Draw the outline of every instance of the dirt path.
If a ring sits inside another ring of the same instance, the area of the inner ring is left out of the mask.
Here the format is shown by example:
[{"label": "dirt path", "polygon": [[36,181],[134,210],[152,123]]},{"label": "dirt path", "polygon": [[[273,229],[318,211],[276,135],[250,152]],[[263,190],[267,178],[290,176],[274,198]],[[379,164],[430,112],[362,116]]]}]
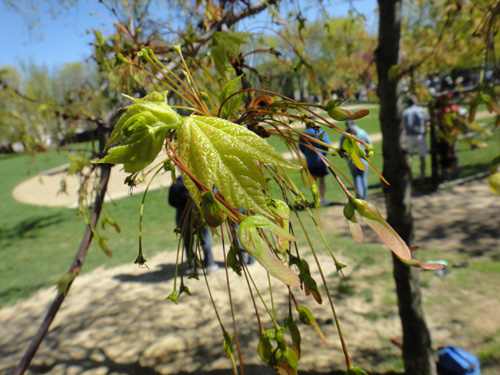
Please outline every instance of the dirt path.
[{"label": "dirt path", "polygon": [[[221,331],[203,281],[186,281],[193,297],[184,298],[176,305],[164,299],[173,291],[175,252],[164,252],[149,260],[147,269],[130,264],[110,269],[99,269],[78,278],[32,364],[29,374],[83,374],[87,375],[124,374],[172,374],[221,375],[230,374],[230,364],[223,353]],[[480,257],[500,258],[500,242],[498,228],[499,198],[492,195],[484,180],[414,198],[413,203],[417,241],[423,247],[441,249],[446,257],[459,260],[464,252]],[[390,343],[390,337],[400,338],[400,325],[394,300],[390,257],[383,265],[346,268],[346,275],[357,293],[344,295],[337,290],[338,278],[331,279],[335,302],[353,361],[374,371],[386,370],[397,363],[400,356],[399,349]],[[454,271],[445,279],[430,273],[422,274],[428,322],[432,331],[435,346],[455,343],[475,353],[486,338],[492,340],[500,338],[500,320],[495,312],[499,312],[498,285],[481,285],[481,291],[472,293],[460,284],[459,271]],[[42,289],[26,300],[0,310],[0,374],[10,374],[23,353],[55,294],[54,289]],[[304,354],[300,362],[301,374],[314,374],[344,369],[342,353],[328,307],[316,305],[309,300],[308,304],[318,320],[329,343],[329,347],[323,345],[312,329],[302,329]],[[258,328],[244,279],[230,272],[229,276],[234,305],[238,321],[238,331],[246,366],[246,374],[273,374],[257,356]],[[221,270],[207,277],[219,313],[226,329],[232,332],[225,271]],[[347,228],[340,205],[321,210],[325,228],[347,234]],[[276,310],[281,319],[287,315],[288,303],[284,287],[273,281]],[[253,278],[261,290],[266,290],[267,278],[259,264],[250,267]],[[321,264],[334,275],[331,258],[321,256]],[[223,263],[223,249],[219,246],[213,249],[216,261]],[[500,370],[498,365],[482,374],[497,374]],[[340,253],[341,260],[349,262],[349,252]],[[375,203],[382,208],[381,198],[374,198]],[[301,292],[296,292],[301,301],[306,301]],[[269,320],[264,318],[265,326],[271,328]],[[472,269],[469,277],[479,277]],[[366,241],[377,241],[369,234]],[[265,300],[269,302],[269,293],[264,293]]]},{"label": "dirt path", "polygon": [[[68,165],[64,165],[44,172],[24,181],[15,187],[12,193],[13,197],[18,201],[27,204],[53,207],[58,206],[73,208],[77,206],[78,198],[78,192],[81,182],[81,177],[78,175],[67,175],[66,172]],[[105,200],[108,201],[116,200],[128,196],[130,192],[130,188],[124,184],[124,180],[129,174],[121,170],[121,166],[115,166],[112,171]],[[171,177],[170,173],[160,173],[153,181],[150,188],[152,190],[171,186]],[[146,189],[149,178],[134,188],[134,193],[138,193],[142,192]],[[88,185],[91,186],[95,183],[95,173]],[[61,193],[61,183],[64,183],[66,191]],[[157,160],[159,160],[151,165],[155,165],[163,159],[160,155]]]}]

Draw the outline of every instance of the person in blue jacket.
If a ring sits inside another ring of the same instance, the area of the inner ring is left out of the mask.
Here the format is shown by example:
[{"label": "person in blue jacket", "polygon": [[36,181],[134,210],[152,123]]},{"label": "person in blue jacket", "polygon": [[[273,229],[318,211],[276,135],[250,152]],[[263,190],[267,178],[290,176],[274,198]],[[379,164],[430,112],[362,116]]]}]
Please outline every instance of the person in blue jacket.
[{"label": "person in blue jacket", "polygon": [[[330,203],[325,198],[326,185],[325,181],[325,177],[329,172],[326,163],[324,162],[319,154],[326,155],[328,147],[317,143],[305,137],[301,137],[299,140],[299,150],[305,155],[308,169],[310,173],[316,181],[319,187],[320,201],[321,206],[326,206]],[[326,132],[318,127],[311,127],[304,132],[304,133],[317,139],[327,144],[331,144],[329,138]],[[316,150],[312,149],[311,146],[315,148]]]},{"label": "person in blue jacket", "polygon": [[[354,185],[357,191],[356,195],[358,199],[366,199],[368,190],[368,182],[367,178],[368,172],[368,165],[367,160],[361,159],[363,163],[366,167],[365,170],[361,170],[356,167],[350,160],[348,164],[354,181]],[[358,126],[354,120],[347,120],[346,123],[346,131],[351,134],[352,134],[360,140],[368,144],[372,144],[371,143],[368,133],[363,129]],[[343,134],[340,139],[340,148],[343,149],[343,143],[346,137]],[[365,150],[365,146],[361,145],[362,149]]]}]

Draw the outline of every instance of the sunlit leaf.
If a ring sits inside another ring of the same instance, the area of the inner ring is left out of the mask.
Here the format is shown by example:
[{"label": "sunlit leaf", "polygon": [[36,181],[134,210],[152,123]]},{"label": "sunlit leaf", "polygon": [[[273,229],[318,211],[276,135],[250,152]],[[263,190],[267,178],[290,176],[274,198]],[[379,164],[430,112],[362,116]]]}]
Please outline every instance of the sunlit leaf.
[{"label": "sunlit leaf", "polygon": [[[263,191],[266,187],[266,182],[265,178],[255,161],[272,164],[279,167],[294,169],[300,169],[301,167],[291,163],[278,153],[264,140],[252,132],[240,126],[228,121],[213,117],[193,116],[186,119],[179,130],[178,139],[179,148],[178,155],[189,171],[205,186],[210,189],[215,185],[226,201],[233,207],[242,207],[246,210],[270,217],[274,217],[266,204],[266,197]],[[185,184],[189,191],[191,196],[198,205],[201,201],[201,194],[189,176],[184,175]]]},{"label": "sunlit leaf", "polygon": [[353,113],[350,111],[339,107],[342,102],[341,100],[330,100],[324,107],[330,117],[337,121],[341,121],[354,120],[362,118],[369,114],[369,110],[360,110]]},{"label": "sunlit leaf", "polygon": [[262,229],[266,229],[270,231],[279,237],[283,238],[289,241],[294,241],[296,240],[294,236],[286,230],[281,227],[277,225],[267,218],[263,216],[257,215],[252,216],[248,216],[244,219],[245,225],[252,225]]},{"label": "sunlit leaf", "polygon": [[[366,170],[366,166],[363,160],[370,165],[372,169],[385,183],[389,185],[388,181],[384,177],[375,167],[369,159],[369,157],[373,156],[373,151],[374,147],[370,144],[364,144],[362,148],[361,144],[357,141],[349,137],[345,137],[341,147],[344,151],[349,157],[352,162],[358,169],[362,170]],[[364,148],[366,148],[366,152],[365,152]]]},{"label": "sunlit leaf", "polygon": [[356,141],[348,137],[346,137],[343,142],[341,147],[348,155],[352,162],[358,169],[362,170],[366,170],[366,166],[361,159],[368,160],[364,152]]},{"label": "sunlit leaf", "polygon": [[364,238],[362,230],[360,225],[357,220],[356,215],[356,205],[353,201],[349,201],[343,209],[344,215],[348,221],[348,225],[352,236],[355,241],[362,244]]},{"label": "sunlit leaf", "polygon": [[178,303],[178,295],[176,291],[174,290],[167,298],[166,296],[166,300],[170,300],[176,304]]},{"label": "sunlit leaf", "polygon": [[349,368],[346,374],[347,375],[368,375],[362,368],[353,366],[350,368]]},{"label": "sunlit leaf", "polygon": [[358,199],[353,199],[357,212],[359,213],[363,221],[369,225],[376,233],[379,237],[393,252],[401,261],[409,265],[429,270],[441,269],[443,266],[439,264],[426,263],[415,259],[412,259],[411,252],[408,246],[393,228],[385,220],[378,209],[372,204],[366,201]]},{"label": "sunlit leaf", "polygon": [[247,216],[240,224],[238,233],[241,244],[246,252],[250,254],[274,277],[288,285],[293,286],[300,286],[300,281],[297,275],[288,267],[280,261],[262,238],[258,228],[267,229],[289,241],[294,241],[295,239],[291,234],[274,224],[268,219],[262,216]]},{"label": "sunlit leaf", "polygon": [[130,173],[138,171],[146,167],[156,158],[162,147],[165,138],[169,130],[178,128],[182,119],[166,102],[166,93],[161,93],[155,92],[141,99],[135,99],[131,98],[135,103],[127,107],[127,111],[119,120],[106,146],[106,149],[118,142],[118,145],[109,149],[108,155],[101,159],[98,163],[123,164],[125,171]]},{"label": "sunlit leaf", "polygon": [[297,310],[299,314],[299,320],[304,324],[312,326],[325,345],[329,345],[328,344],[325,337],[322,332],[317,322],[311,312],[307,307],[303,306],[297,306]]},{"label": "sunlit leaf", "polygon": [[[290,217],[290,209],[288,205],[283,201],[276,199],[271,199],[268,206],[271,211],[279,219],[282,229],[288,232],[289,223]],[[283,237],[279,237],[278,242],[278,247],[280,251],[284,252],[288,249],[289,241]]]},{"label": "sunlit leaf", "polygon": [[290,209],[288,205],[283,201],[278,199],[272,198],[274,199],[271,199],[268,205],[271,211],[279,218],[284,221],[288,221],[290,218]]},{"label": "sunlit leaf", "polygon": [[225,102],[223,106],[220,111],[220,117],[224,119],[228,119],[233,115],[234,111],[238,109],[241,105],[243,101],[242,94],[236,94],[226,101],[224,100],[232,94],[237,92],[242,89],[241,80],[242,76],[239,76],[234,79],[226,83],[221,91],[219,95],[219,103]]},{"label": "sunlit leaf", "polygon": [[306,273],[301,275],[300,278],[303,281],[304,285],[305,294],[308,295],[312,295],[318,304],[322,304],[322,299],[318,286],[316,282],[312,277],[311,275]]},{"label": "sunlit leaf", "polygon": [[299,278],[303,284],[306,296],[311,294],[315,300],[316,300],[318,304],[322,304],[322,298],[318,286],[316,282],[312,277],[310,271],[309,265],[304,258],[300,258],[290,255],[290,264],[296,265],[299,269]]}]

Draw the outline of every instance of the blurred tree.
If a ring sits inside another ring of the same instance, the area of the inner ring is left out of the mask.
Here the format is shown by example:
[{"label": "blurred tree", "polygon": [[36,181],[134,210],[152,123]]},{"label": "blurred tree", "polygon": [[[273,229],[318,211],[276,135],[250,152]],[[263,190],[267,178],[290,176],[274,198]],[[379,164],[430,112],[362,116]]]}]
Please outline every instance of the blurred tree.
[{"label": "blurred tree", "polygon": [[94,95],[98,84],[95,70],[91,66],[80,63],[71,63],[65,64],[51,74],[45,68],[37,66],[31,61],[22,66],[22,73],[15,68],[4,68],[0,73],[1,94],[4,104],[0,110],[2,134],[2,143],[9,144],[20,141],[24,142],[27,147],[43,148],[47,146],[56,145],[66,137],[80,131],[86,131],[93,127],[93,121],[102,114],[107,102],[106,98]]},{"label": "blurred tree", "polygon": [[[494,46],[498,39],[500,4],[486,0],[477,2],[457,1],[419,1],[407,4],[406,23],[403,22],[402,0],[379,0],[380,19],[379,24],[379,43],[376,54],[379,84],[378,93],[380,100],[380,120],[383,139],[384,175],[391,185],[384,185],[388,221],[409,245],[413,246],[414,231],[411,210],[411,164],[405,140],[405,133],[402,117],[402,77],[409,77],[412,93],[425,94],[426,89],[418,83],[418,78],[441,71],[449,72],[453,69],[482,65],[485,69],[489,66],[497,67]],[[406,374],[413,375],[435,374],[435,369],[430,334],[425,322],[417,273],[394,257],[394,275],[403,330],[403,352]],[[489,111],[499,113],[495,90],[490,83],[480,80],[470,102],[475,109],[480,101],[487,103]],[[406,25],[402,34],[402,24]]]},{"label": "blurred tree", "polygon": [[[298,90],[301,95],[297,99],[310,99],[303,96],[309,94],[325,99],[330,99],[332,91],[340,94],[347,93],[353,97],[359,86],[367,87],[376,80],[373,56],[376,40],[366,32],[363,16],[352,13],[348,17],[331,19],[325,18],[308,23],[300,18],[291,20],[277,30],[275,36],[271,34],[263,36],[258,44],[272,48],[279,55],[279,59],[268,56],[262,56],[253,64],[262,77],[273,77],[264,81],[264,87],[282,92],[286,95],[292,97],[294,92]],[[283,89],[287,90],[286,94]]]}]

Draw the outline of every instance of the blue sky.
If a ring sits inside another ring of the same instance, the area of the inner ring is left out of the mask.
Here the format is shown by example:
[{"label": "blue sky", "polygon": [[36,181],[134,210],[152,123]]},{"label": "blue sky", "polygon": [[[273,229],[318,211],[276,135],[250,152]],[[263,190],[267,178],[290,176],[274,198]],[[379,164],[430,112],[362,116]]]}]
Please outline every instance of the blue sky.
[{"label": "blue sky", "polygon": [[102,29],[105,25],[109,29],[112,23],[109,19],[105,17],[106,9],[96,1],[79,1],[75,6],[68,9],[56,18],[51,15],[46,7],[42,8],[40,14],[40,24],[36,26],[33,31],[29,32],[29,26],[23,19],[22,15],[0,8],[0,43],[3,52],[0,56],[0,65],[13,65],[19,67],[22,61],[31,59],[38,65],[43,65],[52,68],[66,62],[82,61],[91,55],[92,49],[89,44],[94,37],[90,34],[86,31],[92,28]]},{"label": "blue sky", "polygon": [[[83,61],[91,55],[92,51],[90,43],[94,37],[86,32],[92,28],[101,29],[106,28],[110,31],[112,23],[107,16],[106,9],[96,0],[82,0],[56,18],[52,17],[48,11],[46,6],[42,5],[40,16],[41,23],[30,33],[28,24],[24,21],[22,16],[14,12],[8,11],[0,5],[0,43],[2,50],[0,57],[0,68],[5,65],[20,67],[23,61],[33,61],[38,65],[43,65],[50,69],[54,68],[66,62]],[[364,13],[371,28],[376,24],[376,16],[374,11],[377,5],[377,0],[353,0],[352,3],[358,11]],[[331,16],[342,16],[347,14],[349,7],[349,0],[332,0],[329,9]],[[374,32],[377,30],[368,30]]]}]

